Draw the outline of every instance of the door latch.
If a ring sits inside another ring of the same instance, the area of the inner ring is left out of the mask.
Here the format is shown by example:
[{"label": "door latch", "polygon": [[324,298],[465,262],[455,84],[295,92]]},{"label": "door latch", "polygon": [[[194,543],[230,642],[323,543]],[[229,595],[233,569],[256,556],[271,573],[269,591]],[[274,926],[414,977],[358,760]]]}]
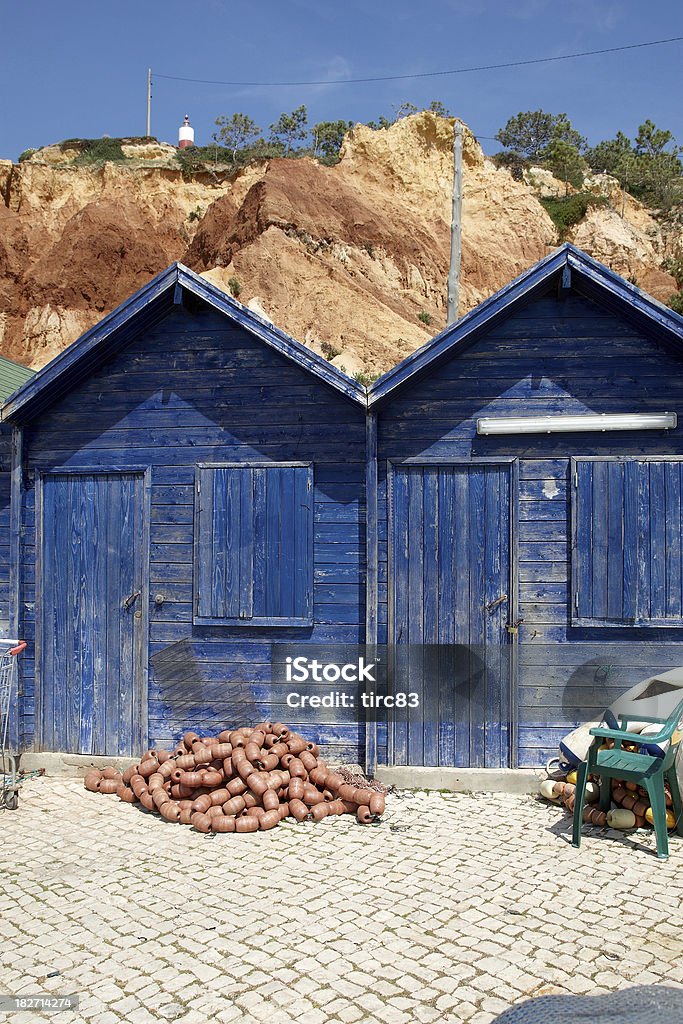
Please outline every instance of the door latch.
[{"label": "door latch", "polygon": [[509,635],[516,636],[519,632],[519,625],[524,622],[523,618],[519,617],[513,622],[506,624],[506,629]]},{"label": "door latch", "polygon": [[124,601],[124,608],[128,611],[132,607],[135,602],[141,595],[141,591],[138,590],[127,597]]}]

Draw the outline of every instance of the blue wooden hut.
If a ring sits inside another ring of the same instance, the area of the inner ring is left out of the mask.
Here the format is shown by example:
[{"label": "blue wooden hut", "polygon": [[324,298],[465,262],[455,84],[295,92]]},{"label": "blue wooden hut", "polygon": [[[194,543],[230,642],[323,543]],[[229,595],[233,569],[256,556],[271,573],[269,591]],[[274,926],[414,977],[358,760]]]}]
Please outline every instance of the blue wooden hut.
[{"label": "blue wooden hut", "polygon": [[181,265],[172,266],[43,369],[3,406],[3,421],[13,429],[12,517],[17,526],[10,576],[11,627],[31,642],[23,667],[19,740],[25,748],[111,754],[137,753],[148,744],[171,744],[187,726],[202,730],[271,713],[293,720],[271,690],[273,644],[386,644],[393,683],[417,694],[419,706],[387,725],[328,708],[305,726],[331,754],[375,766],[497,767],[541,764],[569,726],[600,712],[624,688],[655,671],[683,664],[683,435],[676,419],[683,411],[683,320],[573,247],[563,246],[366,389]]},{"label": "blue wooden hut", "polygon": [[[171,745],[188,723],[207,733],[231,717],[252,720],[268,695],[271,642],[360,642],[365,624],[364,562],[365,388],[186,268],[173,265],[53,360],[4,406],[4,420],[14,428],[16,476],[12,500],[22,524],[20,553],[12,565],[11,593],[15,630],[29,641],[30,650],[22,660],[21,745],[28,749],[129,755],[155,744]],[[321,722],[318,736],[337,754],[357,761],[364,741],[358,723],[329,720]]]},{"label": "blue wooden hut", "polygon": [[[421,711],[387,729],[369,729],[369,758],[373,763],[468,767],[530,766],[545,762],[569,727],[597,716],[628,686],[683,659],[683,319],[572,246],[566,244],[377,380],[368,394],[373,489],[368,494],[368,605],[377,608],[371,634],[392,645],[417,645],[417,657],[399,658],[408,688],[419,690]],[[470,663],[419,664],[419,647],[468,645]]]}]

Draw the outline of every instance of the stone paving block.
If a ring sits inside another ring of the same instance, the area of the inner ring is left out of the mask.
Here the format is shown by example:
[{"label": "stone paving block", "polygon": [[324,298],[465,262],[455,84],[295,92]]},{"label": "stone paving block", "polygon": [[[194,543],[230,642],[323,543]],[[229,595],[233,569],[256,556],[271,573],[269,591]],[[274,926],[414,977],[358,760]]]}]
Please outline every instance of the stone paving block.
[{"label": "stone paving block", "polygon": [[420,1005],[415,1008],[415,1018],[423,1024],[431,1024],[432,1021],[439,1020],[443,1020],[443,1015],[442,1011],[431,1006],[425,1005]]},{"label": "stone paving block", "polygon": [[348,1005],[346,1007],[337,1011],[337,1015],[344,1024],[353,1024],[363,1017],[363,1011],[358,1006]]},{"label": "stone paving block", "polygon": [[310,1010],[305,1011],[296,1018],[298,1024],[325,1024],[325,1022],[328,1018],[325,1012],[319,1009],[315,1008]]},{"label": "stone paving block", "polygon": [[[135,1009],[127,1011],[124,1018],[127,1024],[158,1024],[158,1017],[147,1009],[137,1006]],[[183,1016],[182,1021],[186,1020]]]}]

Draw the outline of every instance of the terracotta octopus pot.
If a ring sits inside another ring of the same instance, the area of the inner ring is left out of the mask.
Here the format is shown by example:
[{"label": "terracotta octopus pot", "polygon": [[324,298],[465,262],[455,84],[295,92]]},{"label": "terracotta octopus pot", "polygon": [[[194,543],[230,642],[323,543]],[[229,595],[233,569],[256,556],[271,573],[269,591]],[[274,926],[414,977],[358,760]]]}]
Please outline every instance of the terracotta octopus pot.
[{"label": "terracotta octopus pot", "polygon": [[292,778],[296,777],[300,777],[307,781],[308,778],[308,772],[302,763],[299,758],[294,757],[286,766]]},{"label": "terracotta octopus pot", "polygon": [[211,795],[205,794],[195,799],[191,806],[193,812],[205,814],[212,805]]},{"label": "terracotta octopus pot", "polygon": [[192,814],[191,821],[192,826],[198,831],[206,834],[211,831],[211,820],[203,813],[196,812]]},{"label": "terracotta octopus pot", "polygon": [[325,769],[318,766],[314,766],[313,769],[309,769],[304,760],[304,755],[301,756],[300,761],[309,772],[309,781],[315,785],[323,787],[326,786],[326,781],[329,773]]},{"label": "terracotta octopus pot", "polygon": [[258,831],[259,827],[259,821],[254,817],[244,816],[246,817],[235,818],[235,833],[250,833]]},{"label": "terracotta octopus pot", "polygon": [[[304,766],[306,770],[310,773],[316,769],[318,765],[317,758],[311,754],[305,747],[299,754],[299,759]],[[321,784],[324,780],[324,774],[320,780]]]},{"label": "terracotta octopus pot", "polygon": [[86,773],[84,780],[84,786],[88,791],[95,792],[99,791],[99,785],[102,779],[102,773],[97,769],[92,769]]},{"label": "terracotta octopus pot", "polygon": [[211,831],[215,833],[234,833],[236,828],[236,819],[231,816],[223,816],[221,817],[215,817],[211,819]]},{"label": "terracotta octopus pot", "polygon": [[110,795],[116,793],[120,782],[113,778],[103,778],[98,781],[97,790],[101,793]]},{"label": "terracotta octopus pot", "polygon": [[259,820],[259,828],[264,831],[272,829],[279,824],[280,816],[277,809],[271,809],[264,812]]},{"label": "terracotta octopus pot", "polygon": [[154,811],[156,806],[149,791],[145,788],[144,792],[142,792],[138,798],[140,803],[146,810],[150,811]]},{"label": "terracotta octopus pot", "polygon": [[223,813],[227,816],[235,816],[241,813],[245,809],[246,805],[244,799],[240,796],[235,796],[228,800],[223,805]]},{"label": "terracotta octopus pot", "polygon": [[288,796],[289,800],[295,799],[300,801],[303,797],[305,784],[303,778],[296,777],[292,778],[288,786]]},{"label": "terracotta octopus pot", "polygon": [[290,815],[294,817],[299,822],[306,820],[310,817],[310,810],[308,806],[299,799],[294,799],[289,801],[289,807]]},{"label": "terracotta octopus pot", "polygon": [[343,801],[338,799],[328,802],[327,804],[328,815],[334,816],[335,815],[340,815],[346,813],[346,807]]},{"label": "terracotta octopus pot", "polygon": [[383,794],[378,792],[373,792],[368,805],[370,812],[377,816],[384,814],[385,808],[385,798]]},{"label": "terracotta octopus pot", "polygon": [[269,789],[269,774],[259,772],[255,772],[248,776],[247,783],[250,790],[256,795],[260,797]]},{"label": "terracotta octopus pot", "polygon": [[156,772],[159,767],[159,762],[154,758],[149,758],[139,764],[138,773],[142,778],[147,778]]},{"label": "terracotta octopus pot", "polygon": [[277,793],[275,791],[268,789],[262,795],[262,802],[263,806],[266,811],[272,811],[277,810],[280,804],[280,800]]},{"label": "terracotta octopus pot", "polygon": [[317,788],[309,783],[304,784],[303,802],[310,807],[324,802],[324,796]]}]

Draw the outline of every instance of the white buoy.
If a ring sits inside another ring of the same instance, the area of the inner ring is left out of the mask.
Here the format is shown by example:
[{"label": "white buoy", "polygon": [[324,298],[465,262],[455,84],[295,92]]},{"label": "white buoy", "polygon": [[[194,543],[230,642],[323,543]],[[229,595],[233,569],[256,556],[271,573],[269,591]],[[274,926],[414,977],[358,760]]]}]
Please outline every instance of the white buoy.
[{"label": "white buoy", "polygon": [[186,114],[183,122],[179,129],[178,144],[178,148],[185,148],[194,146],[194,141],[195,135],[194,130],[190,124],[189,115]]}]

